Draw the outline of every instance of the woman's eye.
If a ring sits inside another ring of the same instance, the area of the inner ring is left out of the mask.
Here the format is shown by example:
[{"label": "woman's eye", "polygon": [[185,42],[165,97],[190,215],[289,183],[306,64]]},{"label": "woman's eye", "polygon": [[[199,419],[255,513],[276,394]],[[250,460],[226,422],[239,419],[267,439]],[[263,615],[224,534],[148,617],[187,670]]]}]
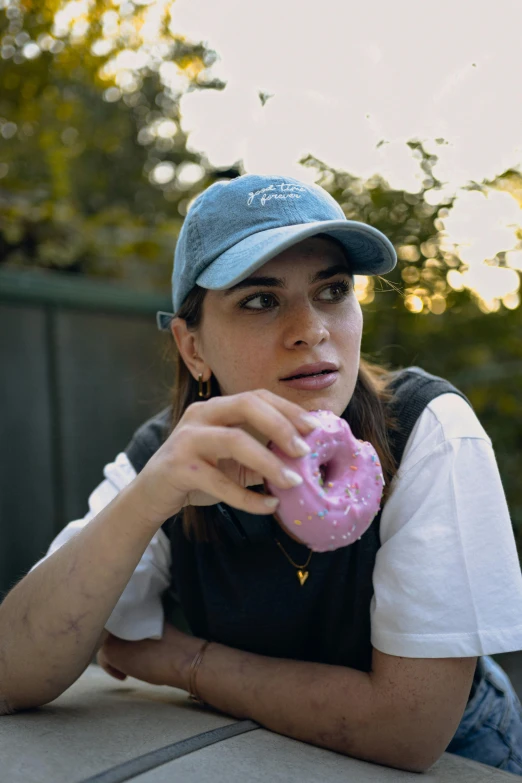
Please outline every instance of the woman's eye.
[{"label": "woman's eye", "polygon": [[264,301],[274,299],[273,294],[257,294],[253,296],[242,301],[239,306],[243,309],[250,310],[262,310],[271,309],[268,307],[254,307],[246,306],[253,302],[259,300]]},{"label": "woman's eye", "polygon": [[[253,301],[260,300],[259,302],[276,301],[276,297],[271,292],[252,295],[239,303],[241,309],[257,311],[269,310],[273,307],[261,305],[262,306],[250,306]],[[337,302],[343,300],[348,294],[350,290],[350,283],[344,280],[338,281],[329,285],[320,292],[320,296],[325,292],[329,292],[333,291],[334,295],[333,298],[327,298],[323,301]]]},{"label": "woman's eye", "polygon": [[323,290],[328,291],[333,289],[337,289],[337,292],[335,296],[335,300],[343,299],[349,292],[350,288],[350,284],[346,281],[343,280],[332,284]]}]

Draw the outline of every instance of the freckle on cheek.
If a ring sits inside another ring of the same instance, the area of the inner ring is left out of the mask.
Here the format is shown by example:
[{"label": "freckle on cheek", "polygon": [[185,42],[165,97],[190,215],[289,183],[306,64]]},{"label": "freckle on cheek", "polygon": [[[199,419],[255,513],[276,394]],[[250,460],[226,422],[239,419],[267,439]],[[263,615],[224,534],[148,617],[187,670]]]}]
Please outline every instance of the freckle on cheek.
[{"label": "freckle on cheek", "polygon": [[197,465],[190,465],[190,469],[194,471],[197,471],[199,469]]}]

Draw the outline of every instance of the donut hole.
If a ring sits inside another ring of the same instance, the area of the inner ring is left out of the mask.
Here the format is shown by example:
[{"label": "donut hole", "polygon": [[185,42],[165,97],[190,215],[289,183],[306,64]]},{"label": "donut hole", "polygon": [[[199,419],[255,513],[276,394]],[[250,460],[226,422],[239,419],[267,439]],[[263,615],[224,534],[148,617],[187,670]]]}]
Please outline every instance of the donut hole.
[{"label": "donut hole", "polygon": [[341,461],[335,457],[327,462],[319,465],[320,477],[325,486],[329,483],[334,484],[342,478],[343,470],[343,466]]},{"label": "donut hole", "polygon": [[326,484],[329,479],[329,475],[331,472],[329,464],[321,464],[319,467],[320,474],[321,480]]}]

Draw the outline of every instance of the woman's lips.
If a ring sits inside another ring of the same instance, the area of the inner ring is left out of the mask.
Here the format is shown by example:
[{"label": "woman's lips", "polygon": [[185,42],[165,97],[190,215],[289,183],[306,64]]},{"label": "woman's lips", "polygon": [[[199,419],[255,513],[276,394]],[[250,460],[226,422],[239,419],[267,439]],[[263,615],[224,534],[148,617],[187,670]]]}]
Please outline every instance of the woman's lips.
[{"label": "woman's lips", "polygon": [[282,383],[292,388],[307,390],[314,390],[326,388],[332,385],[336,380],[338,376],[338,371],[331,371],[331,372],[287,380],[281,380]]}]

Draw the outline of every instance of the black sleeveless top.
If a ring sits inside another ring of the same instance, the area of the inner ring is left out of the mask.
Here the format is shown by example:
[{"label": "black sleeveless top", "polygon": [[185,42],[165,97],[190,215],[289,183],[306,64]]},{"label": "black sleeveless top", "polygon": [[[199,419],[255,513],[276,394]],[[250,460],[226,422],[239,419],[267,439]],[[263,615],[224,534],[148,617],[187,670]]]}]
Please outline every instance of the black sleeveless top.
[{"label": "black sleeveless top", "polygon": [[[179,608],[188,626],[187,630],[195,635],[250,652],[271,656],[346,666],[367,672],[371,669],[371,642],[370,607],[373,595],[373,573],[377,551],[380,547],[380,512],[360,539],[349,546],[331,552],[313,553],[308,567],[309,577],[302,587],[297,577],[297,570],[285,557],[275,542],[276,536],[295,563],[305,564],[309,553],[308,548],[289,537],[271,515],[253,515],[221,503],[207,508],[224,542],[198,543],[186,539],[178,515],[167,520],[162,527],[171,542],[172,567],[171,585],[164,595],[165,616],[179,627]],[[415,367],[393,373],[392,388],[395,396],[390,404],[399,429],[390,433],[394,455],[399,465],[412,428],[428,402],[447,391],[468,399],[448,382]],[[171,409],[167,409],[138,429],[125,452],[138,473],[168,435]]]}]

